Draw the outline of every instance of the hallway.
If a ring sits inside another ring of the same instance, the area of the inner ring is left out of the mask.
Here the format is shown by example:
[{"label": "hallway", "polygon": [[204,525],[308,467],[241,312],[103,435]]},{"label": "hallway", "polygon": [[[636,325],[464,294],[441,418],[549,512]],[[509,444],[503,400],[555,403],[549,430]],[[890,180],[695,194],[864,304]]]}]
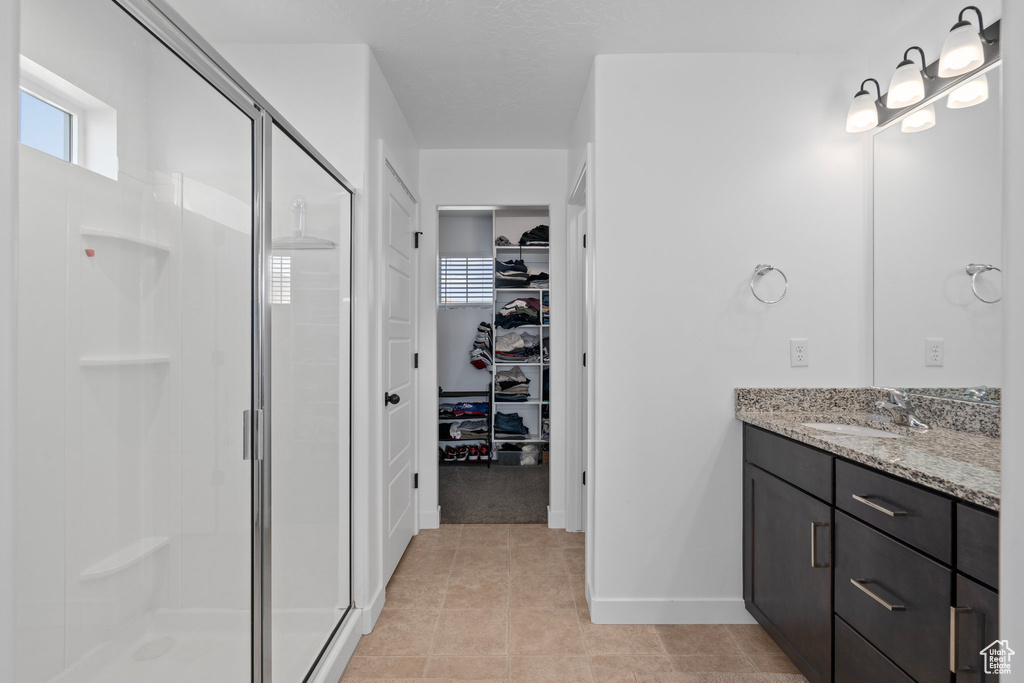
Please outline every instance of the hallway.
[{"label": "hallway", "polygon": [[758,625],[592,625],[584,595],[584,535],[535,525],[442,525],[440,529],[422,531],[413,539],[388,586],[385,607],[372,633],[363,637],[343,679],[344,683],[389,680],[426,681],[489,681],[510,680],[534,683],[687,683],[697,681],[747,683],[801,683],[805,680]]}]

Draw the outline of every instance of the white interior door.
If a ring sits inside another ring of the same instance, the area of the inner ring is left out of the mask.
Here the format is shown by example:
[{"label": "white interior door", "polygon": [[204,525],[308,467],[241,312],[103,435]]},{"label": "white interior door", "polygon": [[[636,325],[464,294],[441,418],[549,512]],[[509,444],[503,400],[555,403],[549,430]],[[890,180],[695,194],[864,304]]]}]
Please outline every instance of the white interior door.
[{"label": "white interior door", "polygon": [[[579,500],[580,510],[580,530],[586,532],[588,528],[587,509],[588,505],[587,484],[587,462],[589,431],[588,419],[589,383],[588,361],[589,357],[589,328],[587,308],[589,277],[588,260],[584,249],[582,288],[584,295],[584,305],[579,308],[582,347],[584,351],[584,366],[580,376],[581,380],[578,395],[581,407],[580,452],[582,461],[581,466],[583,471],[581,495]],[[577,216],[578,230],[585,237],[578,240],[577,244],[584,244],[588,222],[588,213],[585,205]]]},{"label": "white interior door", "polygon": [[384,385],[386,389],[384,416],[385,498],[384,502],[385,530],[384,556],[385,582],[390,578],[410,541],[415,529],[414,480],[416,458],[414,441],[416,385],[413,369],[414,339],[416,331],[415,272],[414,246],[415,204],[403,185],[388,167],[384,169],[383,234],[385,253],[385,286]]}]

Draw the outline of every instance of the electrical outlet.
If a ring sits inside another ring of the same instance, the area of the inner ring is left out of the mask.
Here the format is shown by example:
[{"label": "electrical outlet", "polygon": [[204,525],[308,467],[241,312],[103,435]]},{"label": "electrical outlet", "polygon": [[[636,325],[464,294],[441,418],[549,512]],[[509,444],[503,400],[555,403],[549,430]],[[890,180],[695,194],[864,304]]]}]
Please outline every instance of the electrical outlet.
[{"label": "electrical outlet", "polygon": [[809,366],[809,344],[807,339],[790,339],[790,358],[792,367],[805,367]]},{"label": "electrical outlet", "polygon": [[926,338],[925,367],[941,367],[944,363],[944,339],[940,338]]}]

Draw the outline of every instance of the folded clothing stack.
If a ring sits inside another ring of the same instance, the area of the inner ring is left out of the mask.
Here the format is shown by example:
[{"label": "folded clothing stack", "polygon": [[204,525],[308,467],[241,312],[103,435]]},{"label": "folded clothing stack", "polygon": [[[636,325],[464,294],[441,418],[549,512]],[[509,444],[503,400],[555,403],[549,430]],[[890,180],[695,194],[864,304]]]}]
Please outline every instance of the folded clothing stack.
[{"label": "folded clothing stack", "polygon": [[497,372],[495,376],[495,401],[514,402],[525,402],[529,400],[529,385],[530,381],[519,367],[515,366],[510,370]]},{"label": "folded clothing stack", "polygon": [[498,361],[511,362],[536,363],[540,362],[541,356],[541,350],[539,342],[539,336],[528,333],[519,334],[514,331],[496,338],[495,343],[495,355]]},{"label": "folded clothing stack", "polygon": [[473,366],[479,369],[486,369],[492,364],[491,347],[492,329],[490,323],[486,322],[481,322],[478,326],[476,337],[470,355],[470,361]]},{"label": "folded clothing stack", "polygon": [[487,403],[462,402],[454,404],[451,417],[476,416],[485,416],[488,414],[489,406]]},{"label": "folded clothing stack", "polygon": [[546,292],[542,294],[542,305],[541,309],[542,319],[543,324],[549,324],[549,293]]},{"label": "folded clothing stack", "polygon": [[499,411],[495,415],[495,431],[496,435],[515,436],[525,436],[529,433],[523,421],[523,418],[517,413],[503,413]]},{"label": "folded clothing stack", "polygon": [[510,240],[504,235],[500,235],[499,237],[495,239],[495,246],[514,246]]},{"label": "folded clothing stack", "polygon": [[541,302],[535,298],[518,298],[502,306],[495,315],[495,325],[505,329],[512,329],[526,325],[537,325],[540,320]]},{"label": "folded clothing stack", "polygon": [[536,289],[549,289],[549,276],[545,271],[538,274],[530,274],[528,280],[529,280],[528,287]]},{"label": "folded clothing stack", "polygon": [[439,439],[444,441],[453,440],[460,440],[483,439],[487,437],[489,433],[489,426],[487,420],[466,420],[458,422],[439,423]]},{"label": "folded clothing stack", "polygon": [[519,241],[520,246],[549,246],[549,225],[537,225],[536,227],[523,233]]},{"label": "folded clothing stack", "polygon": [[520,288],[524,288],[529,285],[530,277],[529,267],[521,260],[512,260],[505,262],[496,259],[495,264],[495,287]]}]

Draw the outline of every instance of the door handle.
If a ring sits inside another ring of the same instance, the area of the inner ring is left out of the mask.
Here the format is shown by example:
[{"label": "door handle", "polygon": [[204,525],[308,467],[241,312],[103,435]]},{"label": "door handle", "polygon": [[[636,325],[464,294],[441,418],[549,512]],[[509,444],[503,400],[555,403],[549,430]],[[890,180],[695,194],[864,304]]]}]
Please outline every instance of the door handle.
[{"label": "door handle", "polygon": [[949,661],[950,671],[955,674],[960,673],[964,673],[973,671],[970,667],[960,666],[958,652],[959,630],[958,625],[959,619],[959,615],[972,612],[972,608],[951,606],[950,609],[950,623],[949,627],[950,635],[950,650]]},{"label": "door handle", "polygon": [[896,510],[891,510],[875,503],[869,500],[864,496],[855,494],[851,494],[853,499],[883,513],[891,517],[908,515],[906,511]]},{"label": "door handle", "polygon": [[386,392],[384,397],[385,405],[386,406],[390,404],[398,404],[401,400],[399,395]]},{"label": "door handle", "polygon": [[829,563],[823,564],[819,564],[817,560],[817,537],[816,530],[820,527],[828,527],[830,523],[825,523],[811,522],[811,568],[825,568],[829,567]]},{"label": "door handle", "polygon": [[900,605],[892,604],[888,602],[862,584],[869,579],[855,579],[851,578],[850,582],[866,594],[890,611],[905,611],[905,605]]}]

